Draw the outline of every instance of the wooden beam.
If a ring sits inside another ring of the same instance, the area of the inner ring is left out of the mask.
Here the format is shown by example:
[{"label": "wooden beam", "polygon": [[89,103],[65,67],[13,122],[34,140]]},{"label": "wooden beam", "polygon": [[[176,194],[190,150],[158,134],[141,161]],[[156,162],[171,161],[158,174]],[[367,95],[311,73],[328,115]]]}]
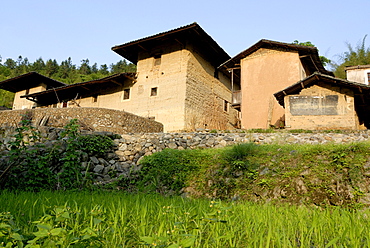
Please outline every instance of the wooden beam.
[{"label": "wooden beam", "polygon": [[37,103],[37,99],[36,101],[34,97],[26,97],[27,100],[32,101]]},{"label": "wooden beam", "polygon": [[174,40],[177,42],[184,47],[185,47],[185,45],[177,39]]},{"label": "wooden beam", "polygon": [[149,51],[145,48],[140,44],[137,45],[142,49],[146,51]]},{"label": "wooden beam", "polygon": [[115,80],[112,80],[110,81],[119,86],[123,85],[123,83],[120,83]]},{"label": "wooden beam", "polygon": [[125,77],[133,81],[133,82],[137,82],[137,79],[133,77],[131,77],[127,75],[125,75]]},{"label": "wooden beam", "polygon": [[234,67],[232,68],[227,68],[227,70],[241,69],[241,67]]},{"label": "wooden beam", "polygon": [[79,86],[82,88],[88,91],[90,90],[90,89],[84,86]]}]

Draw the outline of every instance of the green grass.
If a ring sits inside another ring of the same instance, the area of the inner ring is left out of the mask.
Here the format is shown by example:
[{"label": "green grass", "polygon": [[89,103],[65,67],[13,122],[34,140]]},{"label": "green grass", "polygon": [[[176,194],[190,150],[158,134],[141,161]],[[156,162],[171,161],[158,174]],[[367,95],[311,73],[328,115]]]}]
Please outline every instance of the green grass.
[{"label": "green grass", "polygon": [[[49,241],[61,242],[60,247],[67,247],[72,242],[79,240],[73,247],[370,247],[370,210],[347,210],[339,207],[319,208],[299,206],[260,204],[243,201],[238,203],[234,202],[213,201],[201,199],[193,200],[176,197],[164,197],[157,195],[133,195],[116,192],[57,192],[19,193],[1,192],[0,197],[0,212],[9,212],[14,218],[14,230],[28,240],[33,240],[36,235],[42,236],[41,231],[48,223],[53,222],[52,229],[36,242],[43,247],[51,247]],[[6,238],[10,239],[0,235],[0,244]],[[0,231],[2,226],[0,217]]]}]

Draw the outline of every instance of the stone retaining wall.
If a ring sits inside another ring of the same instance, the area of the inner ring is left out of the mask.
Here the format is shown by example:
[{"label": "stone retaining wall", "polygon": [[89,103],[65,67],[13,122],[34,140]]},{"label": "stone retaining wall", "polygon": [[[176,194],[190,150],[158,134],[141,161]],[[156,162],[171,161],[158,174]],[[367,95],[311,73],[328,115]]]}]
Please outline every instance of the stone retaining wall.
[{"label": "stone retaining wall", "polygon": [[[370,136],[370,131],[365,131],[342,133],[287,133],[283,132],[273,133],[212,133],[208,132],[188,133],[159,133],[129,134],[115,135],[111,132],[98,132],[84,131],[83,134],[91,134],[95,133],[115,137],[114,142],[114,149],[103,157],[85,157],[82,163],[85,172],[88,167],[97,182],[106,183],[123,176],[128,176],[133,171],[140,170],[140,159],[147,155],[149,155],[167,148],[182,150],[186,149],[207,148],[219,148],[243,142],[253,142],[259,144],[283,143],[296,144],[321,144],[330,142],[335,143],[345,143],[365,141],[369,140]],[[43,141],[48,146],[58,139],[61,129],[43,127],[39,127]],[[0,151],[6,156],[7,145],[14,134],[14,128],[2,128],[0,131]]]},{"label": "stone retaining wall", "polygon": [[370,136],[370,132],[366,131],[360,131],[362,132],[350,133],[264,133],[180,133],[153,133],[143,134],[121,135],[122,139],[114,139],[117,146],[115,153],[119,156],[121,161],[137,162],[143,155],[149,155],[167,148],[183,150],[185,149],[208,148],[219,148],[239,143],[249,142],[253,142],[257,144],[285,143],[294,144],[320,144],[332,142],[333,143],[344,143],[357,142],[369,140]]},{"label": "stone retaining wall", "polygon": [[38,109],[0,111],[0,127],[8,126],[13,127],[17,126],[21,120],[23,115],[27,115],[27,118],[31,119],[34,126],[44,126],[60,128],[64,127],[70,120],[75,118],[78,119],[81,129],[95,131],[106,131],[118,133],[138,133],[159,132],[163,132],[163,126],[161,123],[123,111],[100,108],[42,108]]}]

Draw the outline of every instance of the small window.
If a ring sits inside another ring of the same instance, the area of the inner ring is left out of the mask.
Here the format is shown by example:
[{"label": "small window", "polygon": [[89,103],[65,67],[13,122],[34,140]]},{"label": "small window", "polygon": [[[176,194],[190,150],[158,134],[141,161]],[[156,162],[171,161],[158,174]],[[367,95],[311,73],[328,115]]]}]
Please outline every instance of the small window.
[{"label": "small window", "polygon": [[123,92],[123,100],[127,100],[130,99],[130,89],[124,89]]},{"label": "small window", "polygon": [[62,105],[63,108],[67,108],[68,105],[67,102],[63,102]]},{"label": "small window", "polygon": [[157,96],[157,87],[153,87],[155,88],[151,88],[151,95],[149,96]]},{"label": "small window", "polygon": [[161,64],[161,55],[159,54],[160,55],[155,55],[154,58],[154,66],[157,67],[155,66],[160,66]]},{"label": "small window", "polygon": [[226,113],[228,110],[228,103],[225,99],[224,101],[224,108],[223,108]]},{"label": "small window", "polygon": [[219,72],[216,67],[214,73],[214,78],[219,79]]},{"label": "small window", "polygon": [[368,73],[367,74],[368,84],[370,84],[370,72]]},{"label": "small window", "polygon": [[94,103],[98,101],[98,96],[93,96],[92,99],[93,104]]}]

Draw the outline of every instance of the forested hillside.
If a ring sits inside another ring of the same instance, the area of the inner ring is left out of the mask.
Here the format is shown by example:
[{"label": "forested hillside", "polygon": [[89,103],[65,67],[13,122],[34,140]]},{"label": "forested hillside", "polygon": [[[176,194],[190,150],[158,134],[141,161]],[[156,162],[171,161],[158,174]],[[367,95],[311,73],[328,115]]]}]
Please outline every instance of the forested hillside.
[{"label": "forested hillside", "polygon": [[[32,63],[26,58],[19,56],[17,60],[9,58],[3,61],[0,55],[0,81],[21,75],[28,72],[34,71],[59,81],[69,84],[90,81],[111,75],[116,73],[129,72],[136,72],[136,67],[135,65],[124,60],[121,60],[116,63],[99,65],[95,63],[91,65],[89,59],[85,59],[81,61],[80,66],[73,63],[70,57],[59,64],[55,59],[49,59],[45,62],[41,57]],[[0,90],[0,106],[11,107],[14,95],[13,93],[2,90]]]}]

